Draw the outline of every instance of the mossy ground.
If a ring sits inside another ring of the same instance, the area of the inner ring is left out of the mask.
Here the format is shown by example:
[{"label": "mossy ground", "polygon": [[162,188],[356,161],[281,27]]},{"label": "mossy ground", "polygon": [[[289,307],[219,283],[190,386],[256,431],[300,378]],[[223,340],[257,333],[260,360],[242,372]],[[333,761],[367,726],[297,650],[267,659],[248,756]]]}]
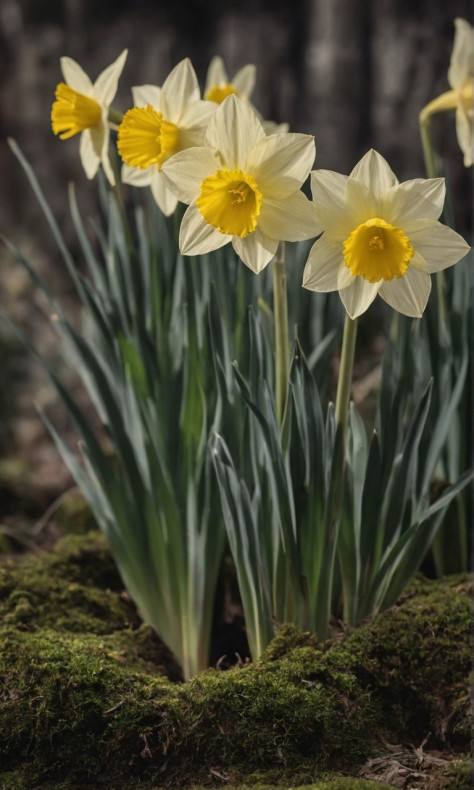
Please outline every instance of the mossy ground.
[{"label": "mossy ground", "polygon": [[[357,774],[362,763],[384,749],[384,742],[420,744],[430,732],[431,745],[467,751],[470,605],[467,580],[416,581],[395,607],[341,640],[316,646],[314,639],[288,626],[278,635],[259,663],[226,671],[209,670],[187,684],[173,682],[179,675],[167,652],[148,627],[140,625],[100,534],[64,537],[55,550],[3,568],[0,574],[0,610],[2,646],[0,657],[0,739],[2,754],[0,789],[46,788],[60,790],[99,787],[112,790],[218,784],[313,785],[327,771]],[[342,778],[329,786],[334,790],[348,787]],[[461,790],[463,778],[458,774],[453,787]]]}]

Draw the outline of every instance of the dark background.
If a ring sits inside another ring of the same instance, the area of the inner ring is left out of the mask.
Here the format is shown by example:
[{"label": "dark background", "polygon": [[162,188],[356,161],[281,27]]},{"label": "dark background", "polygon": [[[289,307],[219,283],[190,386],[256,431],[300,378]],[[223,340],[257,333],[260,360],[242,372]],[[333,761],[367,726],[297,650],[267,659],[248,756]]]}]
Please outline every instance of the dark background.
[{"label": "dark background", "polygon": [[[33,164],[56,211],[65,213],[66,182],[73,179],[83,194],[92,193],[79,163],[77,139],[63,142],[51,135],[50,110],[56,84],[62,79],[58,59],[66,54],[77,60],[93,80],[127,46],[129,54],[114,105],[122,111],[132,105],[130,86],[147,82],[160,85],[173,66],[184,57],[190,56],[202,85],[211,56],[217,53],[223,57],[231,77],[240,66],[253,61],[257,66],[257,84],[252,100],[267,119],[290,122],[292,130],[314,134],[317,147],[316,166],[347,173],[370,146],[383,153],[401,180],[425,175],[418,132],[418,112],[430,100],[448,88],[446,76],[452,47],[455,16],[473,19],[472,3],[465,0],[244,0],[237,1],[173,0],[0,0],[0,230],[11,233],[12,229],[38,230],[37,212],[22,175],[4,140],[10,135],[16,138]],[[471,174],[463,167],[455,136],[454,113],[434,119],[433,127],[454,194],[458,227],[461,232],[469,229]]]}]

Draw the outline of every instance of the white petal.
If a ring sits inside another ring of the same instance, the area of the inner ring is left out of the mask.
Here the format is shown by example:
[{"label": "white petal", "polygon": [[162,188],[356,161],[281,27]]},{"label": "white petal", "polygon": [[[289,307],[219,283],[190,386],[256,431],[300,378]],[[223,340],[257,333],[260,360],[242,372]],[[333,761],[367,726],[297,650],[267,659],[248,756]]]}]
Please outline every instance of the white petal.
[{"label": "white petal", "polygon": [[325,232],[325,236],[334,241],[343,242],[360,223],[356,214],[352,208],[347,202],[347,187],[348,177],[329,170],[318,170],[311,173],[311,188],[316,211],[317,220]]},{"label": "white petal", "polygon": [[337,245],[331,242],[323,235],[311,248],[303,275],[303,287],[319,292],[329,292],[346,288],[354,279],[344,262],[342,245]]},{"label": "white petal", "polygon": [[404,225],[402,229],[409,239],[415,250],[423,257],[426,262],[427,271],[434,272],[442,270],[453,265],[463,258],[469,251],[470,247],[461,236],[450,228],[434,220],[418,219]]},{"label": "white petal", "polygon": [[472,119],[472,116],[469,116],[464,107],[461,103],[457,108],[456,113],[456,130],[458,142],[464,157],[464,166],[469,167],[473,164],[474,158],[474,131]]},{"label": "white petal", "polygon": [[389,190],[382,199],[384,216],[392,225],[404,227],[406,223],[419,218],[437,220],[442,211],[445,197],[445,182],[443,178],[434,179],[415,179],[407,181]]},{"label": "white petal", "polygon": [[91,136],[94,142],[94,146],[97,148],[101,145],[101,163],[105,174],[110,184],[114,186],[116,182],[114,173],[110,159],[109,151],[110,137],[109,125],[104,120],[104,116],[107,117],[107,111],[104,109],[102,123],[100,127],[91,129]]},{"label": "white petal", "polygon": [[256,66],[252,64],[248,64],[239,70],[232,79],[231,83],[241,98],[248,99],[252,92],[255,85],[256,77]]},{"label": "white petal", "polygon": [[94,93],[102,103],[108,106],[112,103],[118,88],[118,81],[124,67],[128,52],[126,48],[117,59],[99,75],[94,84]]},{"label": "white petal", "polygon": [[97,151],[95,144],[95,137],[91,134],[91,130],[87,129],[82,132],[80,139],[80,144],[79,149],[81,161],[86,174],[87,178],[92,179],[96,175],[101,159],[100,152],[101,150],[100,145]]},{"label": "white petal", "polygon": [[215,113],[217,108],[215,103],[201,100],[195,102],[189,103],[182,114],[179,126],[180,128],[180,145],[182,142],[181,138],[183,133],[189,128],[201,127],[202,137],[204,137],[205,128],[213,114]]},{"label": "white petal", "polygon": [[245,165],[245,169],[254,176],[262,193],[273,198],[283,198],[300,188],[308,176],[315,157],[315,149],[314,138],[303,134],[285,133],[265,136],[256,143],[248,154]]},{"label": "white petal", "polygon": [[431,280],[429,275],[413,267],[409,267],[406,273],[402,277],[394,279],[390,281],[384,281],[379,291],[380,296],[392,307],[399,312],[410,317],[420,318],[425,308],[431,289]]},{"label": "white petal", "polygon": [[233,95],[229,95],[218,107],[211,119],[206,132],[206,141],[208,145],[219,151],[226,166],[230,169],[244,168],[249,153],[259,140],[265,137],[265,133],[257,116],[249,104]]},{"label": "white petal", "polygon": [[312,238],[320,234],[321,230],[316,221],[314,205],[301,191],[298,190],[291,195],[281,200],[275,200],[264,198],[260,214],[258,218],[258,227],[263,234],[274,239],[289,241],[298,241]]},{"label": "white petal", "polygon": [[380,285],[377,283],[370,283],[360,276],[351,277],[352,281],[349,286],[339,291],[339,295],[350,318],[354,319],[366,311],[375,298],[379,290]]},{"label": "white petal", "polygon": [[268,120],[261,120],[262,124],[266,134],[268,135],[288,133],[290,127],[288,123],[284,122],[280,123]]},{"label": "white petal", "polygon": [[90,95],[93,91],[93,86],[91,80],[76,61],[68,57],[61,57],[60,62],[61,70],[66,83],[74,90],[85,95]]},{"label": "white petal", "polygon": [[474,30],[466,20],[460,18],[456,18],[454,23],[455,27],[454,41],[450,64],[447,75],[448,81],[453,89],[460,89],[472,74],[474,45]]},{"label": "white petal", "polygon": [[163,84],[161,91],[161,110],[165,118],[169,121],[178,125],[182,115],[186,107],[190,102],[194,102],[200,100],[200,92],[196,74],[189,58],[185,58],[170,73]]},{"label": "white petal", "polygon": [[140,187],[150,186],[152,179],[152,170],[157,165],[153,165],[145,169],[143,169],[136,167],[131,167],[124,163],[121,170],[121,179],[122,183]]},{"label": "white petal", "polygon": [[223,59],[217,55],[212,58],[208,68],[204,95],[205,97],[212,87],[224,85],[228,82],[228,77],[225,69]]},{"label": "white petal", "polygon": [[156,169],[152,174],[151,185],[151,190],[156,203],[165,216],[170,216],[175,210],[178,203],[178,198],[173,193],[169,187],[162,173]]},{"label": "white petal", "polygon": [[196,255],[203,254],[219,248],[232,240],[232,236],[220,233],[216,228],[206,222],[196,205],[192,204],[186,211],[181,222],[179,241],[180,252],[184,255]]},{"label": "white petal", "polygon": [[167,179],[170,187],[182,202],[190,204],[200,195],[202,181],[222,167],[218,154],[212,149],[206,147],[188,148],[172,157],[163,164],[161,172]]},{"label": "white petal", "polygon": [[233,236],[232,245],[236,253],[247,267],[257,274],[260,273],[268,264],[274,256],[278,247],[278,241],[265,236],[257,229],[244,238]]},{"label": "white petal", "polygon": [[385,159],[375,150],[371,149],[359,162],[351,172],[350,177],[362,182],[367,186],[375,198],[380,198],[392,187],[398,184],[398,181]]},{"label": "white petal", "polygon": [[161,88],[154,85],[146,84],[132,87],[132,94],[135,107],[145,107],[150,105],[155,109],[160,110],[160,106]]},{"label": "white petal", "polygon": [[383,201],[380,199],[377,200],[371,190],[362,182],[348,177],[346,189],[346,194],[347,204],[356,219],[356,225],[360,224],[371,218],[381,215]]}]

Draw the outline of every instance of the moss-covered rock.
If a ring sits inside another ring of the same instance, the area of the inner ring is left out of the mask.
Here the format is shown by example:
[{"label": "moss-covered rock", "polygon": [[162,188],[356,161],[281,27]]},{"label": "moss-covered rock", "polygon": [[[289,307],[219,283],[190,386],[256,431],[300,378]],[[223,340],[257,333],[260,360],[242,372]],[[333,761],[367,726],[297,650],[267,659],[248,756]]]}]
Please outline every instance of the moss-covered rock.
[{"label": "moss-covered rock", "polygon": [[84,535],[93,530],[97,530],[98,526],[96,521],[89,506],[77,489],[75,489],[62,496],[59,504],[54,513],[54,522],[62,534],[77,534]]},{"label": "moss-covered rock", "polygon": [[96,533],[87,537],[67,536],[55,551],[3,569],[0,575],[1,648],[0,653],[0,737],[3,769],[10,777],[28,775],[28,788],[88,788],[92,786],[120,790],[229,782],[251,784],[313,784],[326,770],[353,772],[386,741],[420,743],[430,731],[440,744],[446,740],[465,748],[468,736],[467,697],[470,656],[470,604],[468,583],[463,579],[415,583],[397,605],[343,639],[317,645],[312,636],[285,626],[259,663],[223,672],[209,670],[186,684],[172,683],[162,672],[171,666],[163,646],[149,628],[139,625],[132,604],[128,601],[102,538]]}]

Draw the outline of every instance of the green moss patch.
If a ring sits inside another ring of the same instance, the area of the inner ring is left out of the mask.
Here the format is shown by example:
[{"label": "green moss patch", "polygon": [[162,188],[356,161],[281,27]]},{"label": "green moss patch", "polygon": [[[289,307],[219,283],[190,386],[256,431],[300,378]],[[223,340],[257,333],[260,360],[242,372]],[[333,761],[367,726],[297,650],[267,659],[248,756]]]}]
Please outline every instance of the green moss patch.
[{"label": "green moss patch", "polygon": [[[415,583],[396,606],[341,640],[317,645],[313,637],[288,626],[281,630],[259,663],[226,671],[209,670],[187,684],[173,683],[163,673],[172,667],[164,647],[148,627],[139,625],[132,606],[128,601],[102,538],[98,534],[63,538],[56,551],[5,568],[0,575],[1,650],[0,655],[0,741],[2,745],[2,770],[10,776],[28,776],[27,788],[119,788],[190,787],[197,784],[312,785],[327,771],[354,772],[385,743],[420,743],[430,731],[434,745],[449,742],[465,749],[468,738],[467,690],[470,659],[470,613],[469,584],[463,579]],[[371,786],[359,779],[348,785],[342,777],[326,787],[330,790]]]}]

